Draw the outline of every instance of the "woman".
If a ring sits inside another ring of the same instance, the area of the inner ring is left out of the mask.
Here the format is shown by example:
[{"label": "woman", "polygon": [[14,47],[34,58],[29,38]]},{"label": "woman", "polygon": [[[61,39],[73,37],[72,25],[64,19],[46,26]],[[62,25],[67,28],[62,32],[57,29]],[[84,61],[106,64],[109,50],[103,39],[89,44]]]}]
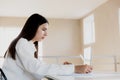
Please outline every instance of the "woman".
[{"label": "woman", "polygon": [[9,80],[38,80],[42,79],[45,75],[63,75],[67,75],[71,74],[75,72],[76,73],[87,73],[91,72],[92,69],[91,66],[85,65],[77,65],[77,66],[70,64],[72,65],[64,65],[50,64],[46,64],[41,62],[37,59],[38,57],[37,53],[38,51],[38,41],[42,41],[47,35],[48,26],[49,24],[46,18],[38,14],[34,14],[30,16],[26,22],[21,32],[11,43],[7,51],[5,56],[5,60],[2,68],[8,79]]}]

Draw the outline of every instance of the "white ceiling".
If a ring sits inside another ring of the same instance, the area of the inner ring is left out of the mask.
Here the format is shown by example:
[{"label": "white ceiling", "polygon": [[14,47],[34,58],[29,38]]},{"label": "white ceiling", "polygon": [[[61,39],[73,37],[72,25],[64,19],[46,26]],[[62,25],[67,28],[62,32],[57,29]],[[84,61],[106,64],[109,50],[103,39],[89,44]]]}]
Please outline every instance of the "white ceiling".
[{"label": "white ceiling", "polygon": [[15,17],[13,16],[18,17],[27,17],[34,13],[38,13],[43,15],[48,18],[60,18],[75,19],[79,19],[87,14],[93,10],[97,7],[109,0],[0,0],[0,16],[10,16]]}]

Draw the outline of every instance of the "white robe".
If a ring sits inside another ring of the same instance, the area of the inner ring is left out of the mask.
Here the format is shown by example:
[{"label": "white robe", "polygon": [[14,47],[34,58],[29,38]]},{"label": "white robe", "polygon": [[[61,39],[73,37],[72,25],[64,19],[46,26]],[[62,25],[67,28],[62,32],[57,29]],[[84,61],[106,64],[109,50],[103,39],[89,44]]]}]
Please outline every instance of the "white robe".
[{"label": "white robe", "polygon": [[9,80],[40,80],[46,75],[66,75],[73,74],[74,72],[74,65],[66,65],[50,64],[46,64],[35,58],[34,57],[34,53],[36,50],[36,49],[32,41],[30,41],[26,40],[28,39],[22,38],[19,40],[18,41],[15,48],[16,48],[16,60],[13,60],[9,55],[6,57],[2,68],[4,72],[8,79]]}]

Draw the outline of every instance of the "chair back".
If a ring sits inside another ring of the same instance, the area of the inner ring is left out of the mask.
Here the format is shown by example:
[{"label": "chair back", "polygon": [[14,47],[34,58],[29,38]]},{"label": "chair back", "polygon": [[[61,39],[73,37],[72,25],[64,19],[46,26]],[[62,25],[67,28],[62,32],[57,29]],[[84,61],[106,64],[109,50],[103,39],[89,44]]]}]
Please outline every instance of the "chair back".
[{"label": "chair back", "polygon": [[7,80],[7,78],[4,73],[2,69],[0,67],[0,80]]}]

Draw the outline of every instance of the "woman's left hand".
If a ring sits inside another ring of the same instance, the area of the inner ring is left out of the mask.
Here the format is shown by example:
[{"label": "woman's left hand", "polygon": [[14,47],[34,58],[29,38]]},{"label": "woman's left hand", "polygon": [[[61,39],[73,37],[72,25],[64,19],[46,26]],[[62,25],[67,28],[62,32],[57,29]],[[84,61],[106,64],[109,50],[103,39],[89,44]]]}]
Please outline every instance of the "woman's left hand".
[{"label": "woman's left hand", "polygon": [[67,61],[66,61],[62,64],[66,65],[73,64],[71,63]]}]

